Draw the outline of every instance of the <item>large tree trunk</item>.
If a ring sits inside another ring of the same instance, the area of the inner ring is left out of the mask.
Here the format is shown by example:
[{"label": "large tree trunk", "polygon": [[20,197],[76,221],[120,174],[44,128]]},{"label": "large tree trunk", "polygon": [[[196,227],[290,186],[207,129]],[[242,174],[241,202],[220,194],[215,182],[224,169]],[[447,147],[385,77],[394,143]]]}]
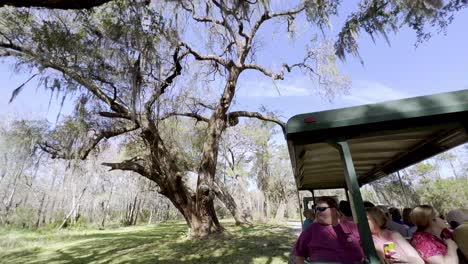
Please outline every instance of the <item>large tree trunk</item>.
[{"label": "large tree trunk", "polygon": [[277,209],[275,217],[275,221],[277,221],[279,222],[284,220],[284,216],[286,209],[286,201],[283,199],[282,198]]},{"label": "large tree trunk", "polygon": [[216,215],[214,207],[214,183],[219,147],[220,138],[227,125],[227,112],[233,99],[237,82],[240,73],[239,69],[232,64],[228,66],[229,72],[223,94],[208,123],[207,136],[203,146],[203,152],[201,164],[199,169],[198,176],[195,205],[196,213],[198,217],[197,221],[193,221],[195,236],[205,237],[213,232],[221,232],[223,229],[220,224]]},{"label": "large tree trunk", "polygon": [[[192,192],[185,184],[183,180],[183,173],[168,150],[165,146],[155,125],[150,119],[141,121],[144,127],[141,135],[151,152],[148,166],[144,167],[138,167],[138,172],[144,176],[156,182],[160,188],[160,193],[169,199],[183,216],[189,226],[191,236],[195,238],[205,238],[214,233],[224,232],[224,230],[217,217],[214,206],[214,199],[216,195],[214,189],[214,183],[218,154],[220,138],[227,125],[227,112],[234,96],[236,85],[241,70],[234,65],[232,61],[229,66],[229,73],[223,94],[220,100],[208,122],[207,133],[207,137],[203,146],[202,160],[199,167],[197,185],[195,193]],[[114,169],[120,169],[127,164],[120,164],[104,163],[104,165],[110,166]],[[129,169],[135,171],[135,165]]]},{"label": "large tree trunk", "polygon": [[220,224],[218,220],[213,206],[213,210],[210,210],[209,206],[206,208],[197,208],[196,203],[194,198],[195,194],[191,193],[188,188],[183,185],[183,181],[179,181],[176,185],[184,186],[180,188],[176,191],[167,193],[163,191],[162,194],[169,198],[173,204],[183,216],[187,224],[190,229],[190,236],[194,238],[204,238],[208,236],[213,233],[218,233],[224,230]]},{"label": "large tree trunk", "polygon": [[83,189],[81,193],[76,202],[73,206],[69,213],[66,215],[62,223],[59,228],[60,229],[66,227],[67,223],[67,222],[80,204],[81,200],[81,199],[87,188],[87,184]]},{"label": "large tree trunk", "polygon": [[106,226],[105,225],[106,218],[108,217],[110,205],[111,197],[112,199],[113,189],[114,189],[112,185],[111,187],[111,191],[110,189],[109,197],[108,197],[106,205],[103,211],[103,218],[101,224],[102,227]]},{"label": "large tree trunk", "polygon": [[150,208],[150,215],[148,221],[148,225],[151,225],[153,221],[154,213],[155,209],[153,205],[151,205]]},{"label": "large tree trunk", "polygon": [[267,195],[263,192],[262,192],[264,197],[263,204],[263,216],[266,222],[268,221],[269,215],[269,200]]},{"label": "large tree trunk", "polygon": [[45,191],[41,199],[37,215],[36,224],[35,222],[35,227],[36,229],[39,228],[41,221],[41,217],[43,212],[45,199],[46,199],[46,194]]},{"label": "large tree trunk", "polygon": [[215,182],[214,186],[214,190],[216,194],[216,195],[223,203],[229,211],[234,218],[236,225],[250,224],[249,218],[248,214],[244,212],[243,208],[240,208],[235,201],[225,186],[221,186]]},{"label": "large tree trunk", "polygon": [[134,225],[135,214],[138,200],[138,194],[134,197],[133,203],[128,204],[127,209],[125,220],[125,225],[131,226],[129,225]]},{"label": "large tree trunk", "polygon": [[[8,225],[8,215],[13,204],[13,199],[17,189],[18,183],[18,179],[23,170],[23,167],[18,174],[16,172],[13,184],[13,188],[10,193],[5,203],[5,197],[2,197],[2,201],[4,202],[5,207],[3,215],[1,219],[2,223],[3,224],[7,223]],[[5,194],[6,196],[6,191]]]},{"label": "large tree trunk", "polygon": [[138,216],[140,211],[140,207],[142,202],[142,199],[140,198],[137,205],[136,206],[135,211],[134,209],[134,214],[133,218],[132,225],[136,225],[137,224]]},{"label": "large tree trunk", "polygon": [[198,172],[197,188],[193,194],[184,183],[182,174],[173,160],[168,157],[168,152],[163,145],[158,133],[149,133],[145,130],[143,136],[146,142],[150,145],[154,154],[155,174],[160,175],[154,178],[161,189],[160,193],[170,199],[173,204],[184,217],[190,229],[191,236],[195,238],[205,238],[214,233],[224,232],[224,228],[220,224],[215,211],[214,205],[215,191],[214,183],[218,154],[220,138],[227,125],[226,115],[233,98],[238,77],[240,73],[239,68],[231,65],[228,79],[223,94],[208,123],[207,132],[207,137],[204,143],[202,159]]}]

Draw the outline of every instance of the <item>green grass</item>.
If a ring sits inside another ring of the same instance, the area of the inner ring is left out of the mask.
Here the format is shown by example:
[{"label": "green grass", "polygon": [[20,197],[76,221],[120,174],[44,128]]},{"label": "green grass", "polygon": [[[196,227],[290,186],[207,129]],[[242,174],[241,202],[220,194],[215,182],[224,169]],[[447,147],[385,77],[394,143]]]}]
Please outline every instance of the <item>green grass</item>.
[{"label": "green grass", "polygon": [[185,223],[166,223],[158,225],[142,226],[104,230],[27,231],[23,230],[0,230],[0,263],[170,263],[265,263],[269,264],[278,263],[287,263],[292,245],[295,239],[290,229],[280,225],[273,225],[257,224],[251,227],[239,227],[229,222],[223,224],[227,229],[227,234],[206,240],[190,240],[186,238],[187,229]]}]

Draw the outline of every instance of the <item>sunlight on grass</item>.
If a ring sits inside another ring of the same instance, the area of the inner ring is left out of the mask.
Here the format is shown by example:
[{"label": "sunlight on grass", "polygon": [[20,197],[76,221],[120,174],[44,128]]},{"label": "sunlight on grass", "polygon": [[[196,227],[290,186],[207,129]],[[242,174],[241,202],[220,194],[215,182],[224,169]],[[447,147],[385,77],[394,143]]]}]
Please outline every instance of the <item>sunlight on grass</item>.
[{"label": "sunlight on grass", "polygon": [[170,263],[277,263],[287,263],[290,251],[295,238],[290,229],[281,225],[273,225],[257,224],[251,227],[237,226],[230,222],[222,222],[227,230],[226,234],[207,240],[187,240],[187,229],[185,223],[175,222],[153,225],[121,228],[106,230],[86,230],[42,231],[8,230],[0,230],[0,262],[5,263]]}]

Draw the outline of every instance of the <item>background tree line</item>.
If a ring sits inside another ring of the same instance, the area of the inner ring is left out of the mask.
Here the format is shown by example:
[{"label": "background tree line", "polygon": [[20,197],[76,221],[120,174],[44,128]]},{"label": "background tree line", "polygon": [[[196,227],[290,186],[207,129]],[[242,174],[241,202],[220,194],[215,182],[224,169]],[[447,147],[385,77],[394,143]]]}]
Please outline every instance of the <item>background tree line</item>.
[{"label": "background tree line", "polygon": [[[90,225],[102,227],[120,225],[148,224],[171,220],[183,220],[182,216],[167,198],[158,193],[158,186],[153,182],[135,175],[131,172],[111,171],[101,165],[102,161],[111,158],[118,158],[130,150],[121,151],[119,145],[124,142],[109,141],[99,155],[94,155],[86,160],[62,160],[52,159],[43,152],[39,152],[35,142],[41,138],[43,131],[31,128],[43,127],[47,126],[45,121],[7,119],[1,124],[0,143],[1,166],[0,177],[0,224],[9,227],[32,228],[46,227],[53,228],[64,228],[72,226]],[[243,123],[223,136],[216,178],[222,188],[219,192],[235,200],[241,215],[246,221],[281,221],[286,217],[297,218],[298,207],[296,194],[287,151],[284,145],[277,143],[279,132],[270,125],[260,121],[251,121]],[[221,218],[232,218],[234,214],[221,196],[216,200],[215,208]],[[192,188],[196,188],[196,175],[188,172],[184,177],[186,184]],[[187,138],[182,130],[172,135],[183,143]],[[188,152],[180,155],[193,155]],[[196,141],[201,139],[191,138]]]},{"label": "background tree line", "polygon": [[[172,220],[180,220],[184,218],[167,198],[158,193],[158,186],[152,181],[135,175],[131,172],[110,171],[99,163],[105,160],[126,155],[119,146],[123,142],[109,141],[99,155],[94,155],[86,160],[55,160],[38,150],[34,142],[41,138],[41,131],[32,129],[46,125],[45,121],[4,119],[0,128],[0,153],[1,157],[0,186],[0,224],[6,227],[29,228],[62,228],[82,226],[95,226],[103,228],[107,226],[149,224]],[[215,208],[220,218],[231,218],[235,215],[221,196],[230,197],[236,201],[240,216],[249,222],[257,221],[268,222],[299,218],[298,199],[286,147],[280,140],[281,133],[270,124],[259,121],[251,120],[241,124],[223,136],[216,178],[222,188],[220,197],[215,200]],[[394,174],[365,186],[362,191],[364,198],[375,203],[403,207],[410,207],[424,203],[432,204],[442,213],[465,206],[468,195],[468,177],[467,146],[463,146],[401,171],[400,175]],[[196,188],[196,175],[188,173],[183,177],[189,187]],[[336,195],[342,199],[346,199],[342,191],[317,191],[315,195]],[[188,140],[183,130],[172,135],[181,142]],[[301,192],[300,197],[310,196],[310,192]],[[188,152],[183,155],[193,155]],[[196,141],[201,139],[191,138]]]},{"label": "background tree line", "polygon": [[466,144],[450,151],[442,153],[430,159],[419,163],[399,172],[393,174],[374,182],[363,188],[363,198],[371,201],[377,204],[385,204],[398,207],[413,207],[420,204],[429,204],[434,206],[440,213],[445,214],[451,210],[467,207],[468,191],[468,147]]}]

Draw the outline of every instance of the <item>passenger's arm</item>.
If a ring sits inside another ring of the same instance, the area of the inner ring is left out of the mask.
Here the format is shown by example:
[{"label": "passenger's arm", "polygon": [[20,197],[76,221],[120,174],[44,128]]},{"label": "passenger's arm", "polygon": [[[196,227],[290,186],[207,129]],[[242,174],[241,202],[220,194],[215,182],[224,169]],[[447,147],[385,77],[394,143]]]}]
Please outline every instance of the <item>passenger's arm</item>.
[{"label": "passenger's arm", "polygon": [[304,264],[305,262],[305,258],[300,256],[295,256],[295,263],[298,264]]},{"label": "passenger's arm", "polygon": [[405,251],[407,255],[407,260],[405,260],[409,263],[420,264],[424,264],[424,263],[423,259],[419,256],[418,252],[412,247],[400,233],[396,232],[392,232],[392,237],[397,244]]},{"label": "passenger's arm", "polygon": [[381,264],[385,264],[385,256],[383,251],[384,250],[380,248],[376,248],[376,251],[379,258]]},{"label": "passenger's arm", "polygon": [[430,257],[427,259],[427,263],[432,264],[450,264],[457,263],[459,262],[457,253],[457,249],[458,247],[454,241],[450,239],[445,240],[445,241],[447,245],[447,254],[444,256],[434,256]]}]

